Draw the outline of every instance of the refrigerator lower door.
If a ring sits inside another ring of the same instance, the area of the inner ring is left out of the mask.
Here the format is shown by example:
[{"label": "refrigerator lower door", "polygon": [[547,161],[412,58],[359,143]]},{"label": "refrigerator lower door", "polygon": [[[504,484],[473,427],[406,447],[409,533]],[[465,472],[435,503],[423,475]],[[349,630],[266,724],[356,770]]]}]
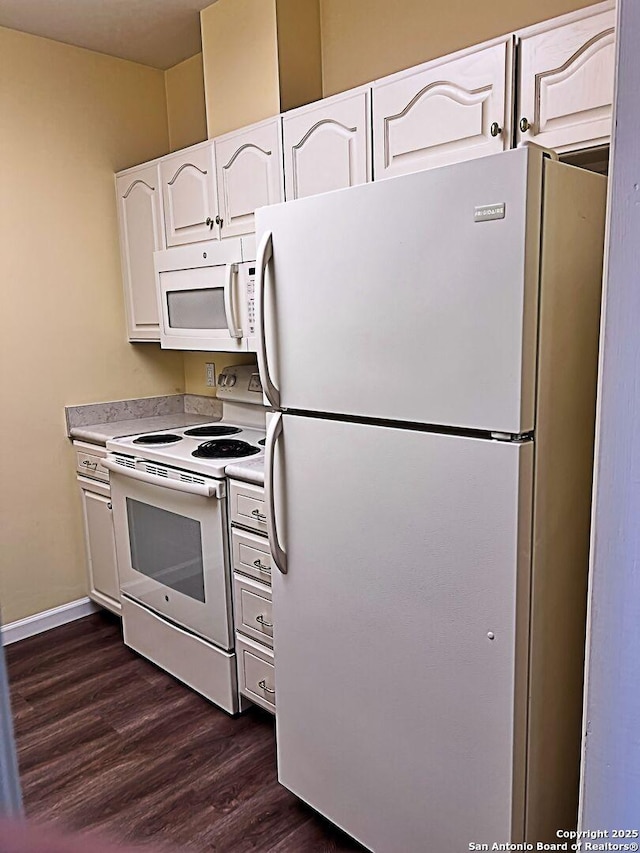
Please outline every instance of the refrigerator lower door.
[{"label": "refrigerator lower door", "polygon": [[517,444],[284,414],[282,432],[276,448],[274,477],[278,533],[288,555],[288,574],[273,572],[277,709],[278,772],[281,783],[376,853],[468,850],[470,842],[522,841],[524,809],[526,674],[530,562],[532,443]]}]

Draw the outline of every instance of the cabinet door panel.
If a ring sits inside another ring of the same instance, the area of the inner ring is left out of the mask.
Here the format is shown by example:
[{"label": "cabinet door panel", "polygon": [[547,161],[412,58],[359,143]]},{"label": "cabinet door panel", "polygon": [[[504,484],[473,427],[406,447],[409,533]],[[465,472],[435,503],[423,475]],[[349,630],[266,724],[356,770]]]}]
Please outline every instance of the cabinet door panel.
[{"label": "cabinet door panel", "polygon": [[259,207],[282,201],[282,161],[279,118],[274,118],[255,126],[215,139],[215,148],[220,214],[222,221],[221,232],[222,238],[255,232],[254,211]]},{"label": "cabinet door panel", "polygon": [[217,224],[212,227],[209,223],[217,218],[216,187],[212,143],[195,150],[189,150],[163,158],[160,166],[162,181],[166,243],[168,247],[218,238],[219,234]]},{"label": "cabinet door panel", "polygon": [[158,167],[155,163],[117,178],[116,187],[120,233],[120,241],[125,303],[129,340],[159,340],[159,321],[153,259],[153,252],[164,249],[162,222],[162,208]]},{"label": "cabinet door panel", "polygon": [[370,91],[361,91],[354,94],[330,99],[283,116],[283,128],[285,159],[285,193],[287,200],[295,199],[365,183],[371,179],[369,131],[370,119]]},{"label": "cabinet door panel", "polygon": [[615,65],[615,14],[613,9],[521,38],[520,48],[520,120],[524,119],[529,126],[527,130],[517,129],[518,142],[531,140],[561,152],[608,142],[610,135]]},{"label": "cabinet door panel", "polygon": [[120,593],[116,558],[115,539],[110,500],[108,488],[96,486],[81,485],[88,567],[90,596],[114,610],[119,611]]},{"label": "cabinet door panel", "polygon": [[373,96],[374,160],[374,177],[378,179],[403,174],[498,152],[510,147],[510,132],[511,78],[513,42],[510,37],[501,42],[453,57],[441,59],[404,73],[374,83]]}]

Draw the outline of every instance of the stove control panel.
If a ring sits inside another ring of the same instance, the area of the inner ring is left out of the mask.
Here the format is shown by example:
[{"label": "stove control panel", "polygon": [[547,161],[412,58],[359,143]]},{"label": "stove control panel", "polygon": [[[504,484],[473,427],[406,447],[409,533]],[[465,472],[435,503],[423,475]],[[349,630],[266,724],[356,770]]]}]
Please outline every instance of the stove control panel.
[{"label": "stove control panel", "polygon": [[220,400],[231,400],[239,402],[262,403],[262,387],[257,367],[258,366],[251,364],[224,367],[219,373],[217,395]]}]

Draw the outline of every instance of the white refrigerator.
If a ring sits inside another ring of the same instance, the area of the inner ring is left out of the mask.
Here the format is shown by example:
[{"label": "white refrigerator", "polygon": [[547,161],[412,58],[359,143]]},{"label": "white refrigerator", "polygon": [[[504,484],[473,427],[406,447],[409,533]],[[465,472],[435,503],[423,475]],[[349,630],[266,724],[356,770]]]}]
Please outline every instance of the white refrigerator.
[{"label": "white refrigerator", "polygon": [[576,824],[590,500],[606,179],[551,159],[532,147],[262,209],[257,212],[259,364],[267,401],[274,409],[266,441],[266,484],[273,577],[278,774],[282,784],[376,853],[458,853],[473,843],[555,839],[556,830]]}]

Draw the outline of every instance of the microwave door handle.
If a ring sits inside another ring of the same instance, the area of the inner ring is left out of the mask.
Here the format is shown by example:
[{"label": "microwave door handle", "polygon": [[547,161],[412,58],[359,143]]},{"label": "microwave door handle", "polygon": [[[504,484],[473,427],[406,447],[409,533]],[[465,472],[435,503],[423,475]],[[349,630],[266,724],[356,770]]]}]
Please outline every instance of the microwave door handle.
[{"label": "microwave door handle", "polygon": [[133,479],[142,482],[181,492],[209,498],[215,497],[220,498],[224,497],[225,491],[223,482],[207,485],[192,483],[161,477],[135,469],[127,468],[107,458],[102,461],[102,465],[110,471]]},{"label": "microwave door handle", "polygon": [[265,334],[265,288],[267,267],[272,259],[273,255],[272,232],[266,232],[263,237],[258,248],[257,257],[256,312],[258,331],[258,348],[257,352],[259,373],[266,398],[270,406],[276,409],[280,407],[280,393],[278,388],[274,385],[269,372],[267,349]]},{"label": "microwave door handle", "polygon": [[235,321],[234,300],[234,282],[237,278],[238,272],[238,263],[232,263],[227,265],[224,289],[224,307],[226,320],[229,333],[231,338],[237,339],[242,337],[242,329],[237,326]]},{"label": "microwave door handle", "polygon": [[287,574],[288,570],[286,551],[282,547],[278,537],[274,488],[275,449],[282,432],[282,412],[277,412],[271,417],[267,431],[265,446],[265,495],[267,511],[267,533],[271,552],[274,563],[282,574]]}]

